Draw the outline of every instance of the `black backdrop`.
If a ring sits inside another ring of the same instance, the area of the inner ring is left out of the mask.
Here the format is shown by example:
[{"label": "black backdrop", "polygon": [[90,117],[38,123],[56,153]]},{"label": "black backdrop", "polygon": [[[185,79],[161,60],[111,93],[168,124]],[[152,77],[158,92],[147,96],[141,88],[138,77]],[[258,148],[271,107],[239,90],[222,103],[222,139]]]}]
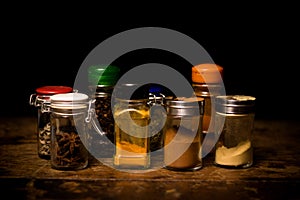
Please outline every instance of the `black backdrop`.
[{"label": "black backdrop", "polygon": [[[78,70],[85,58],[96,46],[109,37],[126,30],[141,27],[163,27],[178,31],[196,40],[210,55],[216,64],[223,66],[224,70],[224,82],[227,94],[243,94],[255,96],[257,100],[256,117],[261,118],[299,119],[298,114],[299,110],[297,94],[299,62],[296,62],[298,57],[298,35],[295,17],[293,11],[284,16],[275,11],[267,14],[263,11],[258,10],[245,13],[242,9],[238,13],[226,15],[226,12],[214,17],[202,15],[187,16],[179,19],[175,18],[143,20],[136,16],[129,20],[122,20],[122,15],[114,17],[118,20],[108,20],[109,16],[100,15],[85,15],[84,19],[80,13],[66,14],[65,10],[59,11],[50,9],[23,13],[14,17],[8,16],[9,20],[4,20],[2,31],[2,54],[3,60],[2,64],[1,83],[2,92],[1,99],[1,116],[7,116],[36,115],[36,110],[28,102],[30,94],[34,93],[36,88],[45,85],[67,85],[72,86]],[[158,51],[139,51],[122,57],[117,62],[125,64],[129,68],[141,64],[151,62],[160,62],[168,65],[178,70],[189,79],[190,71],[185,67],[187,63],[176,55],[164,54]]]}]

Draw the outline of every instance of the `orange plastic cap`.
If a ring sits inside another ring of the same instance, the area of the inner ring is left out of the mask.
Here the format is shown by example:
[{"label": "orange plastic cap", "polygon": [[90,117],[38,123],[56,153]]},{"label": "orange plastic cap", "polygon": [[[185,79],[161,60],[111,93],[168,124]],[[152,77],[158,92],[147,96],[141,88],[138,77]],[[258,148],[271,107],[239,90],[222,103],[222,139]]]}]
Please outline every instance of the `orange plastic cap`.
[{"label": "orange plastic cap", "polygon": [[216,64],[210,63],[203,63],[205,64],[200,64],[192,67],[192,81],[196,83],[218,83],[222,82],[223,76],[223,67],[220,66]]}]

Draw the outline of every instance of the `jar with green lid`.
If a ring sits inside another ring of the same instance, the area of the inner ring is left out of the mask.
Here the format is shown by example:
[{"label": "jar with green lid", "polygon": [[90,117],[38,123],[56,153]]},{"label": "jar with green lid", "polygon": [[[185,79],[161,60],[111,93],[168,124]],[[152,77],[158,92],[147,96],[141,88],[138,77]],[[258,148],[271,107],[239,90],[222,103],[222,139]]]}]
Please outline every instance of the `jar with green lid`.
[{"label": "jar with green lid", "polygon": [[203,118],[203,112],[204,98],[198,98],[194,97],[189,98],[183,97],[185,98],[177,98],[172,100],[166,101],[167,114],[167,118],[166,123],[163,130],[164,136],[164,158],[165,168],[170,170],[181,171],[193,171],[198,170],[202,168],[201,143],[202,122]]},{"label": "jar with green lid", "polygon": [[51,167],[58,170],[78,170],[86,168],[88,165],[89,154],[84,144],[86,143],[86,119],[88,111],[87,109],[89,102],[88,95],[80,93],[70,93],[66,94],[58,94],[51,96],[50,103],[50,107],[51,115],[50,113],[51,129]]},{"label": "jar with green lid", "polygon": [[30,95],[29,104],[36,107],[37,109],[37,148],[38,156],[41,158],[46,159],[50,159],[50,146],[51,142],[50,121],[50,110],[48,109],[44,109],[43,110],[42,105],[50,104],[50,98],[52,95],[65,93],[69,93],[73,92],[73,88],[72,87],[64,86],[41,86],[43,87],[36,88],[35,93]]},{"label": "jar with green lid", "polygon": [[217,166],[221,167],[232,168],[247,168],[253,165],[253,152],[252,135],[254,123],[255,111],[255,97],[251,96],[243,95],[228,95],[226,96],[216,96],[216,111],[215,126],[216,132],[219,136],[218,141],[216,144],[215,153],[215,158],[214,162]]},{"label": "jar with green lid", "polygon": [[[120,75],[120,68],[111,65],[107,66],[99,65],[93,65],[88,68],[88,72],[89,88],[91,93],[90,97],[95,100],[95,111],[96,117],[98,121],[102,131],[107,138],[108,138],[110,142],[114,143],[114,120],[111,107],[111,96],[115,85]],[[105,140],[101,140],[100,142],[105,143]]]}]

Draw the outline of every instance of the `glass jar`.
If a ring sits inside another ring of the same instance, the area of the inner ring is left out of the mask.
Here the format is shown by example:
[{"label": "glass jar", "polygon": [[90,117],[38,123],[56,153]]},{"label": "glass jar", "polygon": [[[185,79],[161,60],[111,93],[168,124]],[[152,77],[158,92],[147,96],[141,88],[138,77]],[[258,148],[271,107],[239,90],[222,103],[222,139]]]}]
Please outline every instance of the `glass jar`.
[{"label": "glass jar", "polygon": [[255,101],[255,97],[243,95],[229,95],[225,96],[220,96],[216,97],[216,117],[215,124],[216,132],[219,136],[218,142],[217,142],[215,150],[215,158],[214,162],[217,166],[231,168],[246,168],[252,166],[253,162],[252,132],[253,130],[255,111],[254,112]]},{"label": "glass jar", "polygon": [[165,87],[162,86],[157,84],[151,84],[149,87],[149,99],[151,107],[150,113],[150,117],[152,122],[149,126],[150,138],[150,151],[153,152],[162,150],[163,146],[163,127],[165,122],[166,114],[166,101],[171,100],[175,97],[169,93]]},{"label": "glass jar", "polygon": [[50,106],[51,116],[50,114],[51,126],[51,167],[55,169],[62,170],[77,170],[86,168],[88,164],[88,160],[89,156],[88,152],[84,145],[86,138],[86,126],[85,119],[87,115],[88,95],[80,93],[69,93],[67,94],[59,94],[51,96]]},{"label": "glass jar", "polygon": [[108,138],[110,142],[114,143],[114,120],[112,111],[111,106],[111,95],[114,87],[110,86],[98,85],[94,96],[95,102],[95,111],[96,117],[98,121],[102,131],[104,132],[106,137]]},{"label": "glass jar", "polygon": [[30,97],[29,104],[36,107],[37,109],[37,148],[38,156],[41,158],[46,159],[50,159],[50,145],[51,141],[50,122],[50,114],[49,109],[42,109],[41,105],[44,104],[50,104],[50,96],[57,94],[68,93],[72,92],[73,88],[72,87],[64,86],[43,86],[36,89],[36,93],[30,95]]},{"label": "glass jar", "polygon": [[131,100],[125,99],[120,99],[116,98],[116,100],[113,113],[114,113],[115,125],[115,141],[116,149],[114,157],[114,164],[116,167],[132,169],[147,169],[150,165],[150,147],[149,130],[148,126],[150,118],[149,110],[148,99],[135,99]]},{"label": "glass jar", "polygon": [[[118,67],[109,65],[110,66],[95,65],[89,67],[88,72],[88,78],[90,86],[91,98],[95,99],[95,112],[97,120],[98,121],[102,131],[107,138],[108,138],[111,143],[114,143],[114,120],[111,107],[112,92],[113,92],[115,84],[118,79],[120,74],[120,70]],[[99,143],[106,143],[106,141],[102,139]],[[94,140],[95,145],[98,145],[97,140]],[[99,137],[94,135],[95,139]],[[92,134],[89,135],[92,137]]]},{"label": "glass jar", "polygon": [[164,158],[165,168],[170,170],[181,171],[194,171],[202,168],[201,145],[201,138],[202,126],[203,114],[204,98],[177,98],[173,100],[166,101],[167,115],[167,119],[164,128]]},{"label": "glass jar", "polygon": [[205,64],[200,64],[192,67],[192,86],[194,90],[195,95],[198,97],[204,98],[204,108],[202,134],[203,134],[202,139],[206,139],[202,147],[203,147],[202,152],[204,156],[211,152],[215,144],[214,142],[215,140],[213,130],[214,132],[214,118],[215,108],[214,104],[215,96],[221,95],[222,89],[222,84],[221,84],[223,76],[223,67],[212,63],[203,63]]}]

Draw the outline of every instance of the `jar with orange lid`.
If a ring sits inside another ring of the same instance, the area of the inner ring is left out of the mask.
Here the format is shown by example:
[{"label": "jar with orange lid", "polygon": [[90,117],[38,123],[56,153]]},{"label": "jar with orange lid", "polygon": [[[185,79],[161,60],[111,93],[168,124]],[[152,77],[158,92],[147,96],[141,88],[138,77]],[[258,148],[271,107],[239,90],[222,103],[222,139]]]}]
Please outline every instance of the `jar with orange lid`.
[{"label": "jar with orange lid", "polygon": [[192,67],[192,86],[194,90],[195,95],[198,97],[204,98],[204,109],[202,129],[203,139],[206,137],[205,144],[204,142],[202,152],[204,156],[208,154],[214,146],[214,133],[213,135],[214,127],[214,100],[216,96],[220,95],[222,90],[223,74],[223,67],[219,65],[212,63],[204,63],[202,64],[196,65]]}]

